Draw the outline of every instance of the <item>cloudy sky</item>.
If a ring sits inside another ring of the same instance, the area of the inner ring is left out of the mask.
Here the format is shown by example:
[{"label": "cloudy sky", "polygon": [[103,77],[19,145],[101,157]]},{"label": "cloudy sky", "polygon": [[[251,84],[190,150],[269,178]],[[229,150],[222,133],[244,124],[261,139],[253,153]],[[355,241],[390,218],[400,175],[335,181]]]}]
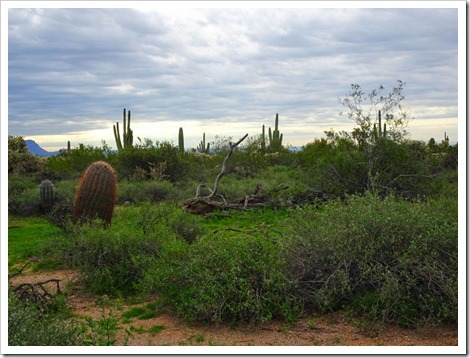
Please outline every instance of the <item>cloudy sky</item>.
[{"label": "cloudy sky", "polygon": [[458,139],[458,10],[454,8],[314,8],[311,2],[303,2],[305,8],[188,8],[184,6],[131,8],[9,8],[8,13],[8,133],[35,140],[49,151],[62,148],[69,139],[74,147],[79,143],[101,145],[102,140],[116,149],[112,126],[118,121],[122,124],[122,108],[131,109],[134,137],[177,142],[178,128],[183,126],[186,147],[196,147],[205,132],[209,142],[217,135],[237,139],[248,133],[251,137],[260,134],[262,125],[274,126],[274,115],[278,112],[285,144],[302,145],[324,136],[325,129],[350,130],[355,123],[339,113],[346,109],[337,99],[347,97],[352,83],[360,84],[366,94],[382,84],[384,96],[401,80],[405,82],[403,105],[409,108],[413,118],[408,127],[412,139],[428,141],[431,136],[440,141],[446,131],[453,143]]}]

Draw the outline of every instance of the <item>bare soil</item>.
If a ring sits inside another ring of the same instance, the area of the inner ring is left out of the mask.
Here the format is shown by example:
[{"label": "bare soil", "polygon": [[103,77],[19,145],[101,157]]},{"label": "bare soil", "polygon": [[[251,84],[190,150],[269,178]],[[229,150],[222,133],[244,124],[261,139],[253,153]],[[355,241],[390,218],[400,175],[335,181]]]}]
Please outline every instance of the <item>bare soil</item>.
[{"label": "bare soil", "polygon": [[[190,346],[203,345],[248,346],[408,346],[458,346],[458,327],[426,327],[415,329],[406,329],[393,325],[375,325],[351,318],[344,312],[305,318],[301,319],[293,325],[287,325],[282,322],[272,322],[268,324],[246,325],[233,327],[226,325],[214,325],[187,323],[165,311],[157,317],[145,320],[133,318],[127,323],[120,322],[117,345],[142,346],[160,346],[165,345],[176,346],[186,345]],[[79,317],[90,317],[96,320],[102,316],[102,308],[97,304],[98,296],[84,293],[80,286],[80,280],[77,272],[70,270],[56,270],[37,273],[26,272],[11,279],[12,284],[44,282],[49,279],[61,279],[61,290],[67,293],[69,308]],[[122,313],[133,307],[146,305],[142,302],[134,305],[123,304],[114,310],[116,317],[120,318]],[[162,330],[155,334],[144,332],[155,326],[163,326]],[[125,328],[130,329],[131,325],[141,333],[134,331],[130,337],[125,332]]]}]

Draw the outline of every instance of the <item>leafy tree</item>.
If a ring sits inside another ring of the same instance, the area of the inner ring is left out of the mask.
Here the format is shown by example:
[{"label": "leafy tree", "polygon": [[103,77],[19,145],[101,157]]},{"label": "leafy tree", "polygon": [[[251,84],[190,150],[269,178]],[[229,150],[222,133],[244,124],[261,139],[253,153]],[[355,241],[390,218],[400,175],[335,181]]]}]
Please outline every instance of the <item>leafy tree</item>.
[{"label": "leafy tree", "polygon": [[401,104],[404,99],[403,90],[406,83],[398,79],[398,85],[392,88],[392,91],[387,95],[381,95],[384,88],[382,85],[371,91],[366,97],[364,92],[359,84],[351,84],[351,88],[347,97],[338,99],[341,104],[347,108],[347,112],[340,112],[340,115],[345,115],[356,123],[357,127],[354,128],[351,134],[344,132],[340,132],[341,135],[353,139],[360,145],[374,144],[377,140],[377,125],[381,131],[379,120],[379,111],[384,125],[386,125],[386,137],[394,141],[400,142],[408,136],[406,129],[409,119],[409,110]]},{"label": "leafy tree", "polygon": [[37,173],[44,170],[44,163],[39,157],[32,154],[28,149],[25,141],[22,136],[8,136],[8,173],[29,174]]}]

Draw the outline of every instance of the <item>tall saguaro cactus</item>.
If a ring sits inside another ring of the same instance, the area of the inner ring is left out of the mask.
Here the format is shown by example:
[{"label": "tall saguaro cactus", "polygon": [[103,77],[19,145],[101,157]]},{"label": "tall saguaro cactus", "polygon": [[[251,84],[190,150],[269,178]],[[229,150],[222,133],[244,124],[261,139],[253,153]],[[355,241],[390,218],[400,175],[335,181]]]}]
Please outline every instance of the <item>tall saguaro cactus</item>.
[{"label": "tall saguaro cactus", "polygon": [[117,178],[113,167],[109,164],[103,161],[97,161],[88,166],[84,172],[79,182],[75,195],[72,216],[73,223],[83,223],[92,220],[97,217],[102,219],[106,227],[110,225],[117,197]]},{"label": "tall saguaro cactus", "polygon": [[272,132],[270,126],[269,129],[269,133],[268,131],[269,139],[270,150],[275,151],[282,149],[282,144],[283,134],[280,134],[278,127],[278,121],[279,121],[278,117],[278,113],[276,113],[275,122],[275,128]]},{"label": "tall saguaro cactus", "polygon": [[179,129],[178,139],[179,151],[181,154],[184,153],[185,150],[184,145],[184,138],[183,129],[181,126]]},{"label": "tall saguaro cactus", "polygon": [[261,143],[261,151],[264,153],[266,149],[266,144],[265,129],[265,125],[262,125]]},{"label": "tall saguaro cactus", "polygon": [[133,143],[133,132],[130,127],[131,117],[131,113],[129,109],[127,116],[127,123],[126,120],[126,110],[124,107],[123,112],[123,143],[121,139],[118,121],[113,127],[114,134],[117,147],[118,151],[122,151],[123,149],[127,149],[132,147]]},{"label": "tall saguaro cactus", "polygon": [[379,111],[378,114],[378,132],[377,129],[375,122],[374,124],[373,131],[375,140],[383,138],[385,138],[387,135],[386,123],[385,122],[382,129],[381,116],[381,111]]},{"label": "tall saguaro cactus", "polygon": [[200,153],[204,153],[209,154],[210,144],[211,143],[207,143],[207,147],[206,145],[205,138],[205,133],[203,133],[203,139],[200,144],[199,144],[197,148]]}]

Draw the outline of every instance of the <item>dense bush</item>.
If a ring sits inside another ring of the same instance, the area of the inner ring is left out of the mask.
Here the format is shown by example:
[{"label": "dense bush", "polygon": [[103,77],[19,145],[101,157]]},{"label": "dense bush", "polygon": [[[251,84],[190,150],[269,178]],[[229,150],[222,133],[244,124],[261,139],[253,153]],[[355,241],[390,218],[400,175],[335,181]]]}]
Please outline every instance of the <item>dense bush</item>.
[{"label": "dense bush", "polygon": [[306,183],[312,187],[332,197],[342,197],[349,194],[362,194],[368,191],[380,192],[383,196],[389,194],[399,195],[408,198],[415,198],[420,196],[433,194],[435,178],[446,169],[443,158],[436,160],[435,156],[423,142],[415,141],[407,141],[397,142],[384,138],[372,144],[359,146],[347,138],[335,138],[329,141],[325,139],[317,140],[306,145],[301,152],[297,153],[302,168],[307,172]]},{"label": "dense bush", "polygon": [[427,322],[457,321],[457,258],[458,254],[457,199],[442,199],[425,202],[408,202],[389,196],[383,200],[371,193],[363,197],[349,196],[346,203],[335,201],[329,203],[320,209],[304,208],[296,210],[291,233],[292,239],[289,257],[290,269],[299,279],[299,297],[311,308],[323,311],[335,310],[350,304],[359,312],[373,319],[385,322],[395,322],[408,326],[413,326]]},{"label": "dense bush", "polygon": [[275,317],[281,317],[289,321],[295,319],[299,312],[298,302],[292,294],[295,283],[286,270],[286,263],[276,238],[265,235],[248,235],[239,233],[219,232],[220,233],[205,236],[190,245],[181,241],[169,240],[163,245],[160,258],[152,264],[146,274],[143,286],[149,291],[157,294],[173,309],[176,314],[185,319],[212,322],[251,322],[268,321]]},{"label": "dense bush", "polygon": [[51,174],[51,179],[62,179],[79,178],[85,169],[91,164],[96,161],[105,161],[111,163],[115,161],[116,154],[105,144],[101,147],[96,147],[89,145],[80,144],[79,147],[73,149],[60,152],[58,155],[47,158],[47,166]]},{"label": "dense bush", "polygon": [[100,226],[98,222],[81,227],[67,226],[67,235],[52,238],[44,249],[49,258],[55,258],[66,266],[78,268],[83,273],[85,283],[92,292],[100,294],[110,294],[135,293],[135,287],[140,281],[145,271],[148,258],[155,258],[159,256],[162,243],[172,238],[191,243],[201,232],[197,219],[171,205],[161,207],[147,204],[136,207],[118,208],[110,228],[106,229]]},{"label": "dense bush", "polygon": [[144,144],[138,145],[120,152],[117,157],[116,167],[119,177],[130,178],[134,177],[136,173],[144,173],[149,178],[156,179],[167,179],[171,181],[176,181],[185,177],[188,171],[188,165],[187,156],[180,154],[178,147],[168,142],[157,142],[154,144],[148,139]]},{"label": "dense bush", "polygon": [[50,310],[42,309],[31,303],[22,301],[10,288],[8,294],[8,345],[13,346],[67,346],[80,345],[83,343],[82,336],[82,326],[71,320],[65,320],[61,317],[55,314]]},{"label": "dense bush", "polygon": [[165,180],[121,180],[118,187],[118,204],[123,204],[127,201],[131,203],[138,203],[147,201],[156,203],[166,200],[177,199],[178,197],[173,183]]},{"label": "dense bush", "polygon": [[24,138],[20,136],[8,136],[8,175],[14,173],[31,176],[33,175],[37,175],[41,176],[46,170],[45,165],[45,161],[41,158],[32,154],[28,149]]},{"label": "dense bush", "polygon": [[312,188],[324,194],[324,196],[333,197],[343,196],[347,194],[362,193],[367,189],[367,179],[368,173],[366,162],[365,154],[357,149],[353,142],[349,140],[340,138],[334,142],[328,142],[324,139],[315,141],[306,145],[301,152],[297,153],[302,169],[306,172],[305,181]]}]

